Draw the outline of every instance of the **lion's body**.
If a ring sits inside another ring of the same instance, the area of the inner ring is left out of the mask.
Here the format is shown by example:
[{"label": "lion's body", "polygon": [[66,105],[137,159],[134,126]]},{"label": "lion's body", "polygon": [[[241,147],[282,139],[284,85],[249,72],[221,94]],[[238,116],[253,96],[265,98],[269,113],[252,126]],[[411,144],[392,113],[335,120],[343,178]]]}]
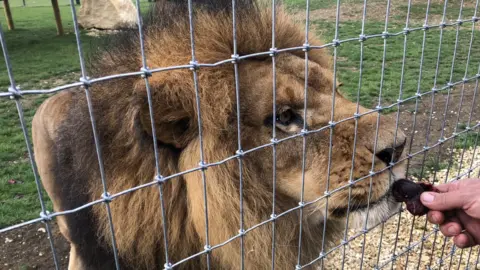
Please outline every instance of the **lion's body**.
[{"label": "lion's body", "polygon": [[[162,269],[165,262],[164,221],[166,226],[168,261],[174,263],[204,250],[207,241],[205,224],[204,187],[205,181],[208,206],[209,246],[215,246],[238,234],[241,225],[240,200],[243,196],[243,217],[245,230],[268,219],[272,213],[273,185],[273,160],[271,148],[263,148],[242,158],[242,174],[243,194],[240,195],[240,177],[238,160],[233,159],[205,170],[205,180],[198,170],[169,179],[161,185],[154,185],[117,197],[109,203],[121,269]],[[158,173],[153,148],[152,132],[144,79],[132,77],[94,84],[89,91],[103,162],[107,192],[113,194],[153,181],[158,174],[167,176],[198,167],[200,156],[195,88],[191,70],[179,69],[154,74],[149,78],[158,146]],[[43,103],[33,119],[33,141],[40,175],[56,211],[70,210],[99,199],[104,192],[87,101],[84,90],[72,90],[55,95]],[[198,92],[201,102],[204,163],[221,161],[237,151],[235,79],[232,64],[198,70]],[[272,113],[272,63],[269,56],[238,63],[242,140],[242,149],[247,150],[270,141],[272,126],[265,123]],[[67,215],[57,217],[62,233],[71,244],[70,269],[114,269],[109,221],[105,204],[101,203]],[[331,182],[330,190],[347,183],[350,170],[354,125],[352,121],[339,124],[333,140],[334,147],[330,178],[325,177],[328,166],[328,130],[312,134],[307,141],[304,200],[310,201],[324,195],[326,180]],[[145,45],[149,68],[187,64],[191,59],[187,10],[174,5],[159,4],[155,16],[145,29]],[[346,191],[333,194],[326,209],[323,201],[304,208],[302,234],[301,265],[315,259],[325,246],[334,241],[338,243],[344,227],[343,211],[349,198]],[[195,32],[196,60],[201,63],[213,63],[231,57],[233,43],[230,13],[199,11],[195,17]],[[302,137],[277,145],[275,212],[282,213],[298,205],[300,199]],[[325,52],[316,50],[309,53],[309,102],[306,122],[312,130],[329,122],[333,79],[329,57]],[[277,56],[277,103],[299,109],[303,108],[304,52],[298,51]],[[239,55],[270,50],[271,12],[245,8],[237,16],[237,43]],[[99,54],[93,77],[137,70],[141,65],[137,36],[131,33],[120,43]],[[292,269],[297,264],[300,224],[298,211],[293,211],[275,220],[275,264],[277,269]],[[248,232],[244,238],[244,261],[246,269],[268,269],[272,262],[272,225],[268,223]],[[376,116],[370,115],[359,120],[357,156],[353,176],[367,175],[371,165],[373,134]],[[305,44],[303,29],[293,24],[284,12],[277,14],[276,46],[280,49]],[[241,261],[240,237],[211,252],[211,269],[238,269]],[[379,205],[373,216],[383,216],[397,206],[386,194],[389,184],[385,173],[374,178],[371,195],[371,205]],[[367,200],[369,179],[352,188],[352,198],[360,211]],[[379,148],[392,147],[393,123],[383,118],[380,126],[388,131],[380,133],[377,144]],[[355,106],[336,93],[337,120],[353,115]],[[180,264],[181,269],[205,269],[207,261],[206,255],[202,254]],[[302,127],[295,122],[278,128],[277,136],[281,138]],[[162,213],[159,188],[161,192],[166,213]],[[308,43],[315,45],[321,44],[312,37]]]}]

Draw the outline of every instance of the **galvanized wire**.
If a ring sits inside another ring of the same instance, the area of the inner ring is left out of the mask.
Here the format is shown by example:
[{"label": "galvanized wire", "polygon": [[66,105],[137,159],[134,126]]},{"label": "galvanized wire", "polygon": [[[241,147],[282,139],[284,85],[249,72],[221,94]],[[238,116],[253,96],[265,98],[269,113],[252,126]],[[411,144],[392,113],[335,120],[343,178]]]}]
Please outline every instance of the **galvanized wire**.
[{"label": "galvanized wire", "polygon": [[[244,268],[245,247],[244,226],[244,215],[243,188],[243,154],[241,138],[241,130],[240,91],[239,79],[238,70],[238,60],[231,61],[234,65],[235,87],[236,107],[237,121],[237,137],[238,149],[236,153],[240,156],[238,157],[239,173],[239,197],[240,203],[239,207],[240,215],[240,229],[239,233],[242,235],[240,239],[240,249],[241,255],[240,268],[243,270]],[[239,57],[237,49],[237,39],[236,4],[236,0],[232,0],[232,16],[233,38],[233,53],[232,58],[236,59]]]},{"label": "galvanized wire", "polygon": [[32,150],[32,145],[28,133],[27,127],[23,113],[24,111],[20,99],[21,95],[18,93],[18,89],[14,78],[11,64],[10,60],[3,30],[1,23],[0,25],[0,41],[10,84],[9,91],[14,95],[10,97],[15,101],[18,114],[28,154],[30,163],[34,177],[38,196],[41,208],[40,217],[40,221],[44,222],[44,223],[53,257],[55,268],[59,270],[58,259],[55,246],[53,241],[52,232],[49,223],[50,219],[48,218],[48,214],[43,197],[42,186],[40,182],[39,177],[37,166],[34,158],[34,154]]},{"label": "galvanized wire", "polygon": [[[308,66],[309,58],[309,36],[310,14],[310,1],[306,0],[306,8],[305,31],[305,41],[304,45],[307,49],[304,49],[305,55],[305,65],[304,92],[304,102],[303,111],[304,109],[303,117],[304,121],[303,122],[302,133],[307,132],[308,130],[307,120],[308,94],[308,87],[309,65]],[[301,185],[301,189],[300,200],[299,205],[303,207],[304,201],[305,178],[306,160],[306,155],[307,149],[306,145],[307,141],[307,136],[302,136],[302,168]],[[303,225],[303,221],[304,217],[303,212],[304,208],[301,207],[299,211],[299,235],[297,264],[296,267],[297,269],[301,267],[302,238]]]},{"label": "galvanized wire", "polygon": [[[87,76],[73,0],[70,0],[80,64],[81,76],[80,81],[49,89],[20,90],[15,85],[3,34],[0,28],[0,37],[10,82],[9,91],[0,93],[0,97],[8,97],[15,100],[33,171],[42,210],[41,217],[0,229],[1,233],[39,222],[44,222],[47,230],[55,264],[58,270],[57,257],[48,221],[57,216],[69,215],[101,203],[105,204],[112,238],[112,245],[116,268],[120,269],[112,218],[109,203],[119,197],[157,184],[159,191],[164,241],[165,269],[171,269],[192,259],[206,255],[207,268],[211,267],[211,252],[235,240],[240,241],[240,269],[245,268],[245,236],[250,232],[269,223],[272,227],[271,268],[275,269],[276,237],[276,223],[279,218],[295,211],[299,213],[299,225],[296,269],[302,269],[319,261],[324,268],[324,259],[335,250],[342,249],[342,270],[345,266],[347,244],[359,237],[363,238],[360,270],[363,266],[367,233],[380,225],[381,230],[375,268],[394,267],[394,262],[401,256],[406,256],[406,266],[413,249],[420,249],[417,265],[419,270],[425,241],[430,237],[434,238],[432,249],[433,253],[438,232],[438,226],[431,231],[423,231],[421,241],[412,243],[414,218],[411,225],[407,249],[397,253],[397,238],[390,260],[380,262],[385,222],[394,216],[398,217],[396,232],[398,236],[402,211],[393,214],[378,224],[368,224],[373,177],[392,168],[399,162],[407,161],[407,175],[410,162],[414,156],[422,156],[421,179],[423,175],[426,157],[430,150],[438,150],[437,161],[446,142],[452,144],[445,182],[455,181],[471,174],[476,168],[472,158],[467,171],[462,171],[467,140],[464,136],[459,168],[454,178],[448,180],[455,141],[463,135],[476,133],[474,152],[476,156],[480,123],[472,124],[480,75],[480,67],[474,76],[468,77],[468,70],[471,59],[478,5],[476,0],[475,13],[471,19],[462,19],[463,0],[460,9],[458,19],[452,23],[445,22],[448,0],[444,3],[442,24],[428,25],[429,12],[431,4],[428,0],[424,26],[409,28],[411,4],[409,0],[405,28],[401,32],[388,33],[391,0],[387,2],[384,32],[367,35],[364,31],[367,11],[367,0],[363,2],[362,28],[360,36],[340,39],[340,0],[336,1],[335,37],[332,41],[323,45],[315,46],[309,44],[310,1],[306,0],[305,43],[296,47],[276,49],[276,1],[272,0],[272,43],[269,51],[239,55],[237,48],[237,0],[232,0],[233,53],[230,58],[213,63],[198,63],[195,54],[195,46],[193,0],[188,0],[188,11],[190,30],[191,62],[183,65],[148,68],[140,6],[140,1],[136,0],[137,19],[142,66],[140,70],[94,78]],[[52,213],[47,212],[43,201],[41,187],[19,97],[23,95],[54,93],[81,86],[85,90],[103,189],[102,198],[76,208]],[[99,137],[97,133],[90,91],[95,83],[130,77],[141,77],[145,80],[152,132],[156,167],[155,178],[150,182],[112,194],[108,194]],[[151,96],[151,86],[148,79],[152,74],[188,68],[192,71],[196,101],[200,161],[198,166],[175,174],[162,176],[154,120],[154,106]],[[279,139],[276,132],[277,104],[277,81],[276,58],[278,54],[303,50],[305,58],[304,103],[303,118],[307,119],[309,64],[309,53],[313,50],[325,49],[333,47],[333,77],[331,114],[329,124],[317,129],[310,129],[305,120],[300,133]],[[380,119],[380,114],[385,110],[396,108],[396,115],[394,145],[397,144],[398,127],[400,118],[400,105],[415,100],[415,113],[413,117],[413,132],[417,127],[417,114],[420,98],[431,97],[430,110],[423,149],[412,154],[414,131],[411,136],[407,157],[397,161],[391,161],[386,168],[375,171],[375,154],[372,158],[371,173],[353,180],[357,142],[358,121],[363,116],[374,113],[377,117],[373,153],[376,153]],[[198,69],[216,67],[232,63],[235,77],[235,86],[237,138],[237,149],[235,154],[222,160],[205,162],[200,91],[198,80]],[[170,261],[167,235],[168,223],[163,195],[164,184],[189,173],[200,173],[202,177],[205,217],[205,245],[204,250],[175,262]],[[272,104],[273,114],[272,137],[270,142],[248,150],[242,150],[241,114],[240,105],[241,95],[239,79],[239,61],[258,56],[270,56],[272,61]],[[240,226],[239,233],[213,246],[210,242],[209,219],[207,197],[207,184],[205,172],[208,168],[218,166],[235,159],[239,162],[239,204]],[[248,228],[244,224],[243,180],[243,159],[246,155],[268,147],[272,147],[273,167],[272,212],[270,218]],[[276,208],[277,160],[277,144],[302,137],[302,168],[300,200],[298,206],[279,213]],[[359,41],[360,45],[359,78],[356,99],[356,111],[354,115],[335,121],[335,106],[338,51],[340,44]],[[305,201],[305,180],[307,141],[309,135],[329,130],[329,143],[327,177],[324,195],[310,201]],[[383,54],[379,93],[376,108],[363,113],[359,113],[364,67],[364,46],[365,40],[383,38]],[[355,121],[355,131],[352,148],[351,166],[348,184],[330,190],[330,180],[334,131],[336,125],[351,120]],[[321,251],[318,257],[302,265],[302,241],[304,226],[304,208],[322,200],[325,202]],[[388,38],[404,35],[400,88],[397,102],[382,106],[382,93],[384,89]],[[332,195],[348,188],[348,204],[346,214],[346,225],[340,245],[325,250],[329,199]],[[405,66],[409,33],[424,30],[416,95],[404,97]],[[354,236],[348,236],[352,188],[357,182],[370,180],[365,219],[362,231]],[[430,91],[420,92],[423,75],[427,29],[440,28],[439,42],[433,87]],[[448,27],[456,27],[456,36],[451,65],[449,82],[445,85],[437,85],[444,31]],[[464,78],[454,81],[454,69],[456,61],[460,27],[466,23],[471,23],[472,27]],[[431,141],[430,134],[435,96],[443,92],[447,93],[441,135],[437,141]],[[455,86],[461,86],[460,101],[453,134],[445,137],[446,117],[452,92]],[[465,93],[465,83],[476,81],[466,129],[459,131],[458,126]],[[442,255],[437,265],[441,265],[450,258],[449,269],[453,264],[453,257],[458,249],[452,248],[445,257],[446,237],[442,247]],[[478,263],[478,259],[471,248],[468,252],[467,265],[472,259]],[[433,262],[433,254],[429,262],[429,269]]]},{"label": "galvanized wire", "polygon": [[200,160],[199,166],[201,170],[201,174],[203,186],[204,205],[205,221],[205,240],[206,242],[204,248],[206,252],[207,266],[209,270],[211,266],[211,253],[210,251],[211,249],[209,237],[209,218],[208,211],[207,192],[207,188],[205,170],[208,169],[204,166],[205,164],[205,160],[203,142],[203,133],[202,118],[200,98],[198,80],[198,75],[197,71],[199,68],[197,64],[195,53],[195,47],[194,24],[192,0],[188,0],[188,11],[190,32],[191,54],[191,60],[190,64],[192,65],[191,70],[193,73],[194,86],[196,102],[198,129]]}]

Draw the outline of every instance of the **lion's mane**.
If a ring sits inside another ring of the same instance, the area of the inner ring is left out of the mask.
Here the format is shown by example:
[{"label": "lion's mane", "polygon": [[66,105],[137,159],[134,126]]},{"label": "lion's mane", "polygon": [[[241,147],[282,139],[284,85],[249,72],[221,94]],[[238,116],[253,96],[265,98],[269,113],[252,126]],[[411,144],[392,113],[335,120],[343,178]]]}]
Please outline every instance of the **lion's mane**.
[{"label": "lion's mane", "polygon": [[[111,211],[116,243],[121,262],[126,268],[149,269],[165,264],[163,226],[159,187],[165,207],[169,261],[175,262],[204,250],[205,228],[203,207],[203,183],[186,176],[193,175],[198,179],[202,179],[198,170],[170,179],[162,184],[137,190],[116,198],[109,203]],[[94,84],[89,88],[102,157],[107,191],[113,194],[153,181],[157,175],[144,78],[128,77]],[[195,168],[200,160],[199,153],[196,100],[192,72],[186,68],[155,73],[149,80],[149,88],[162,90],[152,92],[154,107],[154,118],[158,140],[159,174],[165,177],[180,172],[180,163]],[[55,178],[66,182],[62,186],[69,199],[64,207],[74,208],[102,197],[103,189],[86,96],[83,91],[73,91],[70,111],[58,132],[59,136],[54,150],[57,154]],[[235,153],[237,146],[236,131],[231,129],[236,123],[235,81],[233,65],[227,63],[218,67],[202,68],[198,71],[198,87],[201,104],[204,155],[207,163],[221,160]],[[187,5],[186,1],[180,4],[158,2],[144,22],[144,39],[148,68],[187,65],[192,59]],[[206,169],[209,216],[210,245],[218,244],[237,234],[240,227],[239,171],[237,160],[231,160],[219,166]],[[194,17],[195,56],[198,63],[212,63],[230,58],[233,53],[233,37],[231,8],[219,9],[208,7],[196,9]],[[96,77],[140,70],[142,63],[138,33],[133,29],[116,37],[96,52],[88,76]],[[272,45],[272,12],[239,2],[237,17],[237,46],[239,55],[269,51]],[[111,259],[111,239],[109,222],[105,204],[96,204],[93,208],[80,211],[67,220],[73,239],[88,244],[102,238],[103,248],[91,249],[89,260],[97,261],[106,256]],[[243,165],[245,229],[271,218],[272,187],[259,182],[259,178],[270,179],[272,175],[261,175],[261,165],[245,159]],[[299,224],[298,213],[293,212],[284,216],[276,224],[276,265],[281,268],[296,264]],[[265,224],[245,235],[246,269],[266,269],[271,265],[272,224]],[[276,18],[275,45],[278,49],[301,46],[305,41],[305,33],[302,27],[296,26],[280,8]],[[213,269],[237,268],[240,261],[240,240],[237,239],[212,252]],[[304,223],[303,256],[310,259],[317,256],[322,242],[321,231],[323,226],[311,227]],[[181,265],[186,268],[198,269],[206,263],[206,256],[202,254]],[[298,205],[281,200],[285,196],[279,193],[276,198],[276,211],[281,212]],[[310,58],[327,67],[331,64],[324,52],[311,51]],[[264,61],[269,55],[264,55],[248,61]],[[303,57],[304,52],[297,50],[290,53]],[[317,40],[311,39],[310,44],[320,44]],[[340,227],[329,225],[329,230]]]}]

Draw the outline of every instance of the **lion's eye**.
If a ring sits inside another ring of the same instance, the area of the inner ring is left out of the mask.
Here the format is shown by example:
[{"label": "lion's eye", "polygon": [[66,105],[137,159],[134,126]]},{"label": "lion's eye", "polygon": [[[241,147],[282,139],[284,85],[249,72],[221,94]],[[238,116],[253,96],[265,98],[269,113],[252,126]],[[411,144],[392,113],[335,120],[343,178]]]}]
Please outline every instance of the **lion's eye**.
[{"label": "lion's eye", "polygon": [[[275,124],[276,128],[288,133],[292,133],[300,131],[303,126],[303,118],[295,111],[288,107],[283,107],[276,113],[275,118]],[[271,127],[273,123],[272,122],[273,120],[271,115],[264,120],[264,124],[268,127]]]},{"label": "lion's eye", "polygon": [[290,125],[295,119],[296,115],[295,114],[291,109],[288,109],[281,112],[276,116],[276,122],[279,124],[286,126]]}]

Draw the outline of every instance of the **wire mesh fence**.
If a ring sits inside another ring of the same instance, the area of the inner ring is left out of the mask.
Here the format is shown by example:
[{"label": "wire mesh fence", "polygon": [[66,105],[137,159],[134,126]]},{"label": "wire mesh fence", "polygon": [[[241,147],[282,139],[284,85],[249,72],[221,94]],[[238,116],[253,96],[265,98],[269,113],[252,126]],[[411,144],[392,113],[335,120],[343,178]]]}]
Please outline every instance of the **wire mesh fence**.
[{"label": "wire mesh fence", "polygon": [[[406,163],[406,178],[441,183],[480,176],[480,161],[477,149],[480,126],[480,113],[477,99],[480,75],[480,51],[477,42],[479,1],[460,1],[455,20],[447,19],[448,2],[428,0],[424,9],[417,8],[413,0],[408,1],[403,27],[391,26],[392,20],[399,21],[398,15],[391,16],[393,1],[373,2],[385,10],[369,6],[366,0],[349,8],[350,1],[336,0],[330,14],[319,14],[334,18],[331,23],[333,39],[322,45],[311,44],[311,27],[317,24],[311,21],[311,6],[319,3],[308,0],[303,3],[305,12],[298,12],[305,27],[304,43],[295,46],[278,48],[276,27],[280,27],[275,0],[271,4],[271,42],[269,50],[242,54],[239,49],[238,5],[235,0],[230,5],[232,42],[231,57],[208,63],[197,59],[198,46],[195,39],[196,19],[193,0],[183,3],[188,9],[190,55],[183,65],[149,67],[140,1],[136,0],[140,69],[101,77],[90,77],[86,66],[74,0],[70,4],[78,52],[81,77],[78,81],[49,89],[18,89],[12,69],[4,34],[0,32],[1,43],[10,84],[8,91],[0,92],[0,97],[15,103],[37,188],[41,211],[39,217],[2,228],[0,233],[7,233],[31,224],[43,222],[51,248],[51,257],[57,269],[61,268],[51,227],[56,218],[75,214],[98,205],[105,207],[114,268],[120,269],[124,262],[118,248],[116,227],[111,208],[118,198],[146,189],[157,188],[161,217],[162,238],[163,254],[159,268],[169,269],[180,268],[190,261],[202,258],[207,269],[219,267],[215,252],[233,243],[238,244],[239,257],[238,268],[244,269],[255,264],[245,264],[252,251],[246,249],[249,233],[268,226],[269,249],[260,251],[267,254],[272,268],[304,269],[312,266],[329,269],[436,269],[445,268],[470,269],[479,267],[479,247],[459,250],[423,217],[413,217],[399,208],[376,219],[378,202],[370,201],[377,189],[379,176],[387,174],[387,184],[399,178],[395,168]],[[100,197],[78,207],[61,211],[49,212],[44,201],[43,191],[22,106],[22,98],[29,95],[52,94],[73,88],[83,88],[86,99],[102,190]],[[115,193],[109,191],[102,144],[106,138],[98,133],[99,118],[107,116],[95,114],[92,94],[97,84],[127,78],[142,78],[145,87],[155,164],[154,178]],[[278,101],[284,87],[277,80],[277,74],[285,73],[285,67],[279,67],[282,55],[296,53],[304,58],[304,65],[294,72],[302,74],[302,101],[297,109],[302,120],[293,133],[277,123],[283,116],[283,104],[271,102],[270,142],[245,149],[242,101],[242,63],[259,58],[271,60],[272,85],[262,93]],[[164,174],[158,136],[163,130],[157,130],[152,78],[156,74],[166,74],[179,70],[191,70],[197,140],[198,166],[170,174]],[[225,158],[212,161],[207,159],[205,133],[212,133],[204,125],[201,85],[202,70],[228,66],[233,67],[235,105],[232,110],[236,135],[236,152]],[[165,200],[165,186],[193,174],[199,174],[202,201],[203,223],[198,232],[204,248],[178,259],[178,254],[172,254],[172,245],[178,245],[169,233],[168,212],[175,208]],[[210,203],[208,171],[235,161],[238,167],[234,178],[238,186],[239,201],[235,208],[239,225],[237,234],[226,236],[220,241],[212,227],[212,217],[218,209]],[[244,180],[249,172],[246,157],[271,148],[271,157],[264,160],[272,169],[268,186],[272,189],[268,213],[257,224],[246,224],[244,202],[256,199],[246,197]],[[329,102],[323,125],[313,125],[307,119],[311,118],[310,81],[319,75],[312,71],[310,58],[314,52],[329,49],[333,52],[332,85],[327,85]],[[278,180],[285,178],[281,169],[277,169],[281,145],[294,140],[300,140],[298,151],[302,154],[294,161],[301,167],[298,184],[295,205],[279,212],[283,191],[278,189]],[[278,250],[284,242],[277,243],[284,236],[277,231],[284,218],[292,213],[298,215],[294,250],[296,261],[291,265],[278,265]],[[342,114],[338,104],[344,98],[337,90],[338,73],[346,69],[345,62],[340,61],[346,52],[355,50],[357,61],[347,63],[356,85],[346,85],[357,90],[346,96],[355,103],[355,110],[351,115]],[[308,155],[313,141],[321,135],[327,150],[323,149],[325,174],[325,186],[311,199],[311,159]],[[352,123],[353,139],[343,141],[343,146],[350,149],[346,158],[348,177],[339,186],[335,173],[338,167],[333,157],[339,149],[334,147],[345,123]],[[305,260],[302,254],[309,252],[304,248],[311,215],[308,207],[316,207],[321,235],[314,242],[318,251],[314,259]],[[346,207],[340,216],[346,226],[336,233],[336,239],[327,239],[332,229],[327,227],[331,220],[338,219],[339,197],[335,194],[343,194]],[[371,156],[358,156],[363,138],[362,119],[371,119],[369,138],[372,143]],[[387,112],[394,114],[390,145],[386,146],[379,137],[384,127],[382,115]],[[359,25],[342,24],[342,8],[353,10],[358,16],[350,19],[362,24],[349,35],[342,35],[342,29]],[[382,27],[368,28],[368,7],[385,18]],[[358,206],[355,188],[362,184],[367,198],[364,206]],[[358,159],[367,162],[369,169],[359,175],[355,169]],[[370,88],[371,109],[362,109],[366,88]],[[402,49],[389,61],[389,48],[394,43]],[[378,81],[371,83],[369,73],[374,68],[380,71]],[[369,61],[372,52],[381,58],[373,66]],[[419,58],[410,59],[410,50],[419,50]],[[390,61],[396,61],[398,77],[391,76],[394,64]],[[422,14],[424,19],[410,19],[413,13]],[[378,155],[387,149],[390,153],[384,159]],[[441,12],[434,15],[429,13],[440,6]],[[390,80],[398,80],[398,88],[391,84]],[[413,87],[407,86],[409,80],[413,80]],[[395,154],[402,147],[403,155]],[[467,8],[472,14],[465,16]]]}]

